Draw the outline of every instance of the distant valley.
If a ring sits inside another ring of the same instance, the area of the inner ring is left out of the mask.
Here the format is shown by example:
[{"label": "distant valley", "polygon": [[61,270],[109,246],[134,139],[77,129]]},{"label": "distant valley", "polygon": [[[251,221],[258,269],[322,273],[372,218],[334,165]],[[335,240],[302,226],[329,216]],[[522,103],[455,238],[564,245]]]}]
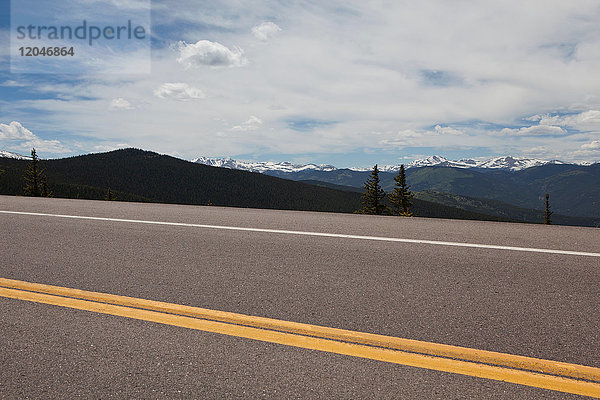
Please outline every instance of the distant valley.
[{"label": "distant valley", "polygon": [[[500,202],[506,210],[494,215],[518,215],[520,220],[532,220],[523,217],[525,208],[529,210],[525,214],[530,215],[543,208],[545,192],[550,193],[552,209],[556,214],[585,218],[600,218],[600,163],[588,165],[571,164],[556,160],[544,160],[520,158],[507,156],[486,160],[466,160],[454,161],[438,156],[434,156],[406,164],[407,179],[413,191],[422,192],[417,197],[451,206],[479,212],[497,210]],[[371,170],[356,168],[339,169],[330,165],[279,163],[243,163],[229,158],[219,159],[200,158],[195,161],[230,168],[251,170],[282,178],[313,183],[322,182],[334,185],[338,189],[353,191],[360,190]],[[382,166],[380,174],[382,187],[388,192],[393,188],[395,175],[400,166]],[[483,206],[473,209],[475,203]]]}]

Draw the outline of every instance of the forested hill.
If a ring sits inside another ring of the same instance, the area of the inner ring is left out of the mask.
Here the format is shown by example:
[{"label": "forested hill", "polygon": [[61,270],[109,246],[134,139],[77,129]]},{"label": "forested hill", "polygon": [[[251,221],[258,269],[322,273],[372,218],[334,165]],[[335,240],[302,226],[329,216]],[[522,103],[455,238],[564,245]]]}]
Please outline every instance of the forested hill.
[{"label": "forested hill", "polygon": [[[283,179],[262,174],[203,165],[152,152],[135,149],[125,149],[105,153],[93,154],[54,160],[40,160],[40,167],[45,168],[49,187],[55,197],[94,199],[103,199],[109,187],[119,201],[143,201],[199,205],[209,204],[227,206],[339,212],[353,212],[361,207],[361,193],[335,189]],[[505,220],[500,218],[416,199],[412,212],[419,216],[468,219]],[[0,166],[5,172],[0,178],[0,194],[23,195],[23,175],[29,161],[0,157]]]},{"label": "forested hill", "polygon": [[[203,205],[208,204],[247,207],[272,208],[324,211],[351,212],[358,207],[359,200],[356,194],[329,189],[259,174],[223,169],[196,164],[169,156],[136,149],[125,149],[105,153],[93,154],[54,160],[40,160],[40,167],[45,168],[49,186],[55,197],[103,199],[109,187],[116,195],[117,199]],[[0,168],[6,170],[6,178],[0,180],[0,194],[22,194],[23,182],[23,172],[28,161],[22,160],[0,159]]]},{"label": "forested hill", "polygon": [[[518,171],[472,168],[460,168],[441,166],[432,166],[409,168],[406,173],[412,191],[434,191],[457,195],[498,201],[519,207],[542,210],[544,205],[544,196],[548,191],[553,211],[564,215],[587,218],[600,219],[600,162],[591,166],[551,164],[528,168]],[[371,172],[340,169],[329,171],[307,170],[297,172],[265,172],[270,175],[288,179],[306,181],[320,181],[340,186],[350,186],[360,189]],[[381,185],[388,193],[394,186],[396,173],[380,172]]]}]

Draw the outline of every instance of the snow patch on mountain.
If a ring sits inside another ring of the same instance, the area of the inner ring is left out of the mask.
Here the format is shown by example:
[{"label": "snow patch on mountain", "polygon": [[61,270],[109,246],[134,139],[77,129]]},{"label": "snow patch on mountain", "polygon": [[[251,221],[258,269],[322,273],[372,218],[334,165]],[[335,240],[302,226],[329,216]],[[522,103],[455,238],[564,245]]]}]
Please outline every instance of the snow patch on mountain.
[{"label": "snow patch on mountain", "polygon": [[439,166],[461,168],[474,168],[497,169],[502,169],[516,171],[528,168],[550,164],[567,164],[558,160],[546,160],[515,157],[509,156],[497,157],[489,159],[472,159],[450,160],[440,156],[432,156],[421,160],[416,160],[407,164],[406,168],[433,166]]},{"label": "snow patch on mountain", "polygon": [[[493,169],[501,169],[513,171],[517,171],[532,167],[541,166],[549,164],[568,164],[558,160],[546,160],[506,156],[487,159],[472,159],[450,160],[441,156],[435,155],[426,158],[413,161],[405,164],[405,168],[434,167],[472,168]],[[250,171],[263,173],[272,171],[283,172],[298,172],[307,170],[324,171],[334,171],[339,169],[333,166],[322,164],[294,164],[287,162],[245,162],[234,160],[229,157],[223,158],[215,158],[201,157],[191,161],[198,163],[218,167]],[[382,172],[396,172],[400,169],[400,165],[382,165],[377,168]],[[350,167],[349,170],[358,171],[370,171],[371,168]]]},{"label": "snow patch on mountain", "polygon": [[549,161],[536,159],[520,158],[507,156],[505,157],[499,157],[488,160],[483,161],[476,166],[479,168],[506,169],[514,171],[520,170],[528,168],[550,164],[565,164],[567,163],[557,160],[551,160]]},{"label": "snow patch on mountain", "polygon": [[[550,164],[568,164],[558,160],[549,160],[551,161],[537,159],[523,158],[507,156],[488,159],[470,159],[450,160],[441,156],[430,156],[430,157],[413,161],[406,164],[404,168],[436,167],[471,168],[494,169],[501,169],[513,171],[518,171],[528,168]],[[388,172],[396,172],[400,169],[400,165],[384,165],[378,170]]]},{"label": "snow patch on mountain", "polygon": [[23,160],[27,160],[32,158],[30,157],[24,156],[19,154],[7,151],[0,150],[0,157],[18,159]]},{"label": "snow patch on mountain", "polygon": [[288,162],[246,162],[234,160],[229,157],[223,158],[215,158],[201,157],[191,161],[193,162],[216,167],[222,167],[232,169],[243,170],[253,172],[258,172],[262,173],[271,171],[290,172],[299,172],[307,170],[326,171],[333,171],[338,169],[334,166],[321,164],[295,164]]}]

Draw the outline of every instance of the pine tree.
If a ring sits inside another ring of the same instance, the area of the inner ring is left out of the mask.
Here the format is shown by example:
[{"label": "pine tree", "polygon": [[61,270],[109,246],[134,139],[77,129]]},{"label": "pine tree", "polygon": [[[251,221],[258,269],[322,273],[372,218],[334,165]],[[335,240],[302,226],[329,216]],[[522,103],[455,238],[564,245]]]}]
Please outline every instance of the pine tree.
[{"label": "pine tree", "polygon": [[365,191],[362,196],[363,208],[357,212],[359,213],[366,214],[372,214],[381,215],[387,210],[387,206],[381,203],[386,194],[380,186],[379,171],[375,164],[370,176],[366,181],[364,185]]},{"label": "pine tree", "polygon": [[111,188],[109,187],[108,189],[104,200],[108,201],[112,201],[116,200],[116,198],[112,192]]},{"label": "pine tree", "polygon": [[546,193],[545,196],[545,205],[544,220],[544,224],[549,225],[552,223],[551,219],[551,215],[554,213],[550,211],[549,197],[549,193]]},{"label": "pine tree", "polygon": [[395,186],[392,192],[388,196],[392,205],[395,214],[403,216],[412,216],[409,210],[413,203],[411,201],[414,195],[410,190],[410,185],[406,185],[406,175],[404,165],[402,164],[396,177],[394,178],[395,182]]},{"label": "pine tree", "polygon": [[52,191],[51,193],[48,189],[46,176],[45,174],[40,177],[41,195],[43,197],[52,197]]},{"label": "pine tree", "polygon": [[45,170],[39,170],[38,164],[39,160],[34,147],[31,152],[31,161],[28,166],[25,172],[25,180],[26,184],[24,188],[24,194],[27,196],[42,197],[42,178],[45,182],[45,176],[44,174]]}]

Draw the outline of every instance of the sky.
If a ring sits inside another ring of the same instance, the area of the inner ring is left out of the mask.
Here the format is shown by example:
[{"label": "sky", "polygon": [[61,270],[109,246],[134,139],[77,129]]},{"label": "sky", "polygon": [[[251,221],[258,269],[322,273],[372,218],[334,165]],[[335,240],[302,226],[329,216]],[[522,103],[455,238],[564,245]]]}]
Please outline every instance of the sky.
[{"label": "sky", "polygon": [[[437,154],[451,159],[484,158],[507,155],[578,162],[600,162],[600,4],[597,0],[547,1],[436,0],[420,1],[311,1],[235,1],[66,0],[52,3],[64,5],[51,21],[52,12],[26,13],[15,2],[0,0],[0,149],[26,154],[34,147],[42,158],[53,158],[136,147],[186,159],[229,156],[241,160],[327,163],[340,167],[368,167],[374,164],[397,164]],[[77,61],[54,59],[63,65],[33,69],[35,60],[18,57],[14,39],[12,48],[8,43],[18,24],[31,20],[38,24],[58,23],[62,18],[73,24],[84,19],[103,24],[111,23],[110,11],[143,21],[147,17],[147,50],[100,41],[95,47],[77,42]],[[93,63],[96,69],[83,69]]]}]

